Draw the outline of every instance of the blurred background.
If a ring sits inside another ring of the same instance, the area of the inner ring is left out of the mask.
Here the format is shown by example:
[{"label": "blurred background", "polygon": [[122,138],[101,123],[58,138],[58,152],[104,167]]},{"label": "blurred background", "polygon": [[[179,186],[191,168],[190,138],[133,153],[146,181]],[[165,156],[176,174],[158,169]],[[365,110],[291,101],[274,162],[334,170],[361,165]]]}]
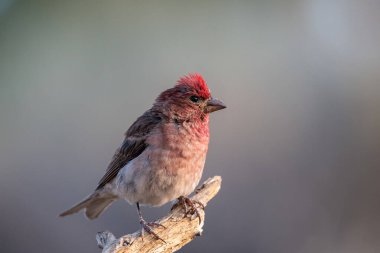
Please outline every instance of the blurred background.
[{"label": "blurred background", "polygon": [[[58,214],[92,192],[130,124],[150,106],[159,92],[174,85],[179,77],[190,72],[198,72],[203,75],[214,95],[226,103],[229,108],[211,115],[211,141],[203,179],[216,175],[224,177],[221,192],[208,206],[204,235],[183,248],[182,252],[289,252],[294,253],[313,252],[380,252],[380,96],[380,2],[375,0],[347,1],[314,0],[296,1],[24,1],[0,0],[0,239],[2,252],[100,252],[95,243],[95,233],[107,229],[119,236],[140,229],[135,208],[120,200],[98,219],[90,222],[81,214],[59,219]],[[159,208],[143,208],[147,220],[153,220],[167,213],[170,205]]]}]

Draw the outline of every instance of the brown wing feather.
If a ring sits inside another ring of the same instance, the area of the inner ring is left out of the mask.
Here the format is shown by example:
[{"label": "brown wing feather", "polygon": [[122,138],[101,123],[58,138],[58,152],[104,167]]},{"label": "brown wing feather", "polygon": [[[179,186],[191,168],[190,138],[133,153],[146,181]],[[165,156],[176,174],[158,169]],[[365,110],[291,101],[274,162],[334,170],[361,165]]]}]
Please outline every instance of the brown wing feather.
[{"label": "brown wing feather", "polygon": [[126,133],[126,136],[120,148],[117,149],[108,167],[105,175],[101,179],[98,184],[97,189],[101,188],[114,179],[120,170],[122,168],[130,161],[137,157],[144,151],[147,146],[146,139],[150,132],[158,125],[161,120],[161,118],[158,113],[151,110],[149,110],[137,119],[131,126]]}]

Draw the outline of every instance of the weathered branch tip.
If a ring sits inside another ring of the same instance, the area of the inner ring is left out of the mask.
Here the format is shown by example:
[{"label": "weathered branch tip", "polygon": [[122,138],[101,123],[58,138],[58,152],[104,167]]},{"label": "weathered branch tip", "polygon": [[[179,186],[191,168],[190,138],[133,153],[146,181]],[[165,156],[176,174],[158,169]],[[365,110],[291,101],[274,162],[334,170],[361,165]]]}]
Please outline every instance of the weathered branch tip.
[{"label": "weathered branch tip", "polygon": [[[156,221],[158,223],[164,226],[164,227],[155,228],[155,231],[165,242],[155,239],[153,236],[146,234],[142,238],[140,232],[136,232],[132,234],[125,235],[118,239],[110,232],[106,231],[97,233],[96,238],[99,247],[103,249],[101,253],[148,253],[170,253],[178,250],[198,236],[202,234],[205,216],[204,209],[198,209],[202,221],[200,224],[198,219],[194,215],[191,217],[184,217],[184,211],[179,205],[170,211],[168,215]],[[190,199],[201,202],[205,206],[218,192],[221,186],[221,182],[222,180],[220,176],[216,176],[208,179],[196,190],[194,196]]]}]

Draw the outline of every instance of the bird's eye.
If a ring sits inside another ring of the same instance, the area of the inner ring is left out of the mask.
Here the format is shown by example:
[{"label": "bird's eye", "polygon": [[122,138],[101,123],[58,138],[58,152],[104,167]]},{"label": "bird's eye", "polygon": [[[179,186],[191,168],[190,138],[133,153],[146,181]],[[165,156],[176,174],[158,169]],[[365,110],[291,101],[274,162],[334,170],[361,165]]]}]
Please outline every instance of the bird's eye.
[{"label": "bird's eye", "polygon": [[197,96],[192,96],[191,95],[190,100],[195,103],[199,102],[200,98]]}]

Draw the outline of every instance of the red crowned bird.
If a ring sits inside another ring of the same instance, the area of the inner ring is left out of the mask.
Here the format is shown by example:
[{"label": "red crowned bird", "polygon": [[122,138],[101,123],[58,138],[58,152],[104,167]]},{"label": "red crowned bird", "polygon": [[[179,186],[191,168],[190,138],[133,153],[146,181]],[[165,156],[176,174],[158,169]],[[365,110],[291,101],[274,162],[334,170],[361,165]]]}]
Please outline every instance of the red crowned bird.
[{"label": "red crowned bird", "polygon": [[136,204],[143,235],[144,230],[159,239],[158,235],[151,228],[160,224],[147,222],[143,219],[140,209],[140,205],[160,206],[178,198],[178,205],[182,205],[185,210],[195,213],[200,217],[195,204],[202,205],[190,200],[187,196],[194,191],[199,182],[202,175],[209,143],[209,114],[227,107],[220,101],[211,97],[210,90],[200,74],[190,74],[179,79],[174,87],[163,91],[156,99],[152,107],[148,110],[134,122],[125,134],[125,139],[117,150],[104,175],[99,182],[95,191],[84,200],[60,215],[64,216],[72,214],[85,208],[85,215],[90,219],[95,219],[113,202],[118,199],[125,199],[131,204]]}]

